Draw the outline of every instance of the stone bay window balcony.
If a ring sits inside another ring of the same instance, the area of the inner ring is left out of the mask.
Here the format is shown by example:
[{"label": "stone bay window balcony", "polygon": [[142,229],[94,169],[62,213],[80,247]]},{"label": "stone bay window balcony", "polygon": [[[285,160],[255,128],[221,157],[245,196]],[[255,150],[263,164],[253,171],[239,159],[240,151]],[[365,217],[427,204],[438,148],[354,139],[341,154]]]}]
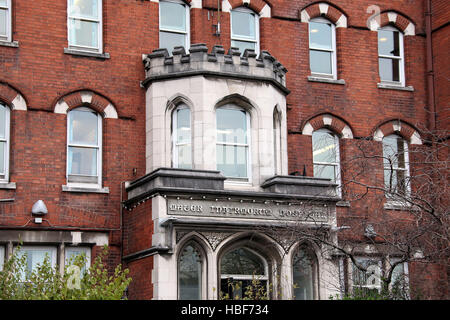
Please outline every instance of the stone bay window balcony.
[{"label": "stone bay window balcony", "polygon": [[[124,260],[129,263],[141,259],[153,258],[152,280],[155,299],[217,299],[225,294],[240,295],[236,292],[228,292],[227,281],[250,282],[253,276],[248,270],[258,270],[258,277],[264,286],[276,286],[269,298],[293,297],[299,295],[307,300],[330,296],[339,285],[338,280],[329,278],[330,271],[338,268],[337,260],[332,256],[318,254],[322,249],[311,243],[286,238],[283,231],[292,226],[304,228],[328,230],[332,242],[335,238],[336,216],[336,203],[340,200],[335,183],[328,179],[288,175],[287,157],[286,102],[286,68],[265,50],[257,57],[253,50],[247,49],[243,55],[234,47],[226,54],[221,46],[215,46],[210,53],[204,44],[191,45],[188,55],[182,47],[176,47],[170,57],[166,49],[159,49],[143,57],[146,75],[141,85],[146,91],[146,175],[126,184],[128,200],[124,201],[125,253]],[[311,254],[309,279],[297,279],[298,273],[293,261]],[[136,237],[151,239],[148,247],[136,246],[133,242]],[[245,261],[246,270],[235,270],[235,259]],[[292,283],[301,281],[302,291],[295,292]]]}]

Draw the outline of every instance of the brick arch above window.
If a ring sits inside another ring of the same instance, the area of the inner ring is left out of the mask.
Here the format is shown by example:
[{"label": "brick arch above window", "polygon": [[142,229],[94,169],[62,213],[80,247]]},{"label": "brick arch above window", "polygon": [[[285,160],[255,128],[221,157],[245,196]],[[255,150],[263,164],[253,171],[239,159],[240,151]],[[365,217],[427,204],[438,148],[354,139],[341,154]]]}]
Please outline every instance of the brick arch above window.
[{"label": "brick arch above window", "polygon": [[4,82],[0,82],[0,102],[3,102],[10,106],[12,110],[26,110],[28,109],[26,100],[24,97],[17,89],[10,85]]},{"label": "brick arch above window", "polygon": [[345,122],[339,118],[331,114],[325,113],[327,114],[323,114],[317,115],[311,118],[303,124],[302,133],[304,135],[311,135],[315,131],[322,128],[327,128],[333,131],[337,134],[344,139],[353,139],[353,132],[350,126]]},{"label": "brick arch above window", "polygon": [[240,7],[247,7],[254,11],[255,12],[261,17],[270,17],[271,15],[271,8],[269,4],[265,1],[263,0],[223,0],[222,3],[222,7],[223,11],[227,12],[233,9]]},{"label": "brick arch above window", "polygon": [[117,111],[113,103],[105,97],[95,92],[88,90],[81,90],[72,92],[65,95],[58,100],[54,106],[54,112],[56,113],[65,114],[69,111],[80,106],[87,105],[91,108],[102,114],[104,118],[112,118],[117,119],[118,115]]},{"label": "brick arch above window", "polygon": [[401,136],[411,144],[418,144],[418,145],[422,144],[422,140],[420,135],[418,131],[414,127],[403,121],[399,120],[390,120],[378,126],[374,132],[373,136],[375,141],[381,141],[386,136],[393,134],[397,134]]},{"label": "brick arch above window", "polygon": [[377,31],[378,29],[388,25],[393,25],[402,32],[406,36],[411,35],[415,35],[415,26],[413,22],[407,17],[397,12],[391,11],[386,11],[371,17],[368,22],[369,27],[371,31]]},{"label": "brick arch above window", "polygon": [[325,2],[317,2],[319,3],[314,3],[306,7],[300,11],[300,16],[301,22],[308,23],[312,19],[318,17],[323,17],[329,20],[335,24],[336,28],[342,27],[343,28],[347,28],[347,16],[340,9]]}]

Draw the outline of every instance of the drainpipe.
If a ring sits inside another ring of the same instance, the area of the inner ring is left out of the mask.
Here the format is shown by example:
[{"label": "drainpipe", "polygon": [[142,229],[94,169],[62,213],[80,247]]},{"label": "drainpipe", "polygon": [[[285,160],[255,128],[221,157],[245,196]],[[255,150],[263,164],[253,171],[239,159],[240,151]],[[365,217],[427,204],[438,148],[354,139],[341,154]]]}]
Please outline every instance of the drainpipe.
[{"label": "drainpipe", "polygon": [[427,51],[426,55],[427,59],[427,76],[428,94],[428,98],[427,100],[429,108],[430,115],[429,128],[432,133],[436,128],[436,118],[435,101],[434,78],[433,62],[432,39],[432,26],[431,21],[432,13],[431,0],[427,0],[427,5],[425,14],[426,36],[426,47]]}]

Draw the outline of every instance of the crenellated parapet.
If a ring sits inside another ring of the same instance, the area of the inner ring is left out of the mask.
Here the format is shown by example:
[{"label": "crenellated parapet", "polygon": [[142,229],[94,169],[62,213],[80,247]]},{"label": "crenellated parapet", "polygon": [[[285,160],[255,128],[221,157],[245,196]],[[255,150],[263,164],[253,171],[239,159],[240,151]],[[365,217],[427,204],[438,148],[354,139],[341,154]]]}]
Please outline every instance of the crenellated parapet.
[{"label": "crenellated parapet", "polygon": [[199,75],[233,78],[245,80],[262,81],[271,83],[287,94],[289,91],[286,87],[286,77],[287,69],[267,51],[261,51],[259,57],[252,49],[246,49],[242,56],[238,48],[231,47],[226,55],[223,46],[215,45],[209,53],[206,44],[192,44],[187,54],[184,47],[175,47],[171,57],[166,48],[154,50],[151,54],[143,55],[143,61],[147,78],[141,83],[145,86],[155,81],[161,81],[176,78]]}]

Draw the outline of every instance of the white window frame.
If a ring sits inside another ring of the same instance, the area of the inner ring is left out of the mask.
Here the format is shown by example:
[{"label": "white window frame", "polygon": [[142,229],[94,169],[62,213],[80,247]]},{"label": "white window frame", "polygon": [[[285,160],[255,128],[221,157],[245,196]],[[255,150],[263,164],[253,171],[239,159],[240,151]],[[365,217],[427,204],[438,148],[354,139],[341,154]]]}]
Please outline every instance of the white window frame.
[{"label": "white window frame", "polygon": [[[336,151],[336,161],[338,162],[318,162],[314,161],[314,153],[313,155],[313,173],[314,171],[314,166],[319,165],[334,166],[335,170],[335,183],[339,185],[338,186],[339,193],[340,195],[341,177],[340,155],[340,149],[339,138],[337,134],[336,134],[332,131],[326,128],[321,128],[317,130],[316,130],[311,134],[314,135],[314,133],[319,131],[326,132],[330,134],[334,137],[335,141]],[[312,145],[312,151],[314,152],[314,145]],[[311,139],[313,138],[311,135]]]},{"label": "white window frame", "polygon": [[[103,0],[98,0],[98,18],[96,19],[88,18],[70,14],[71,10],[70,9],[70,0],[67,0],[67,35],[68,47],[72,50],[99,53],[103,53],[103,31],[102,24],[103,26],[102,11],[102,4]],[[70,43],[70,31],[71,33],[70,24],[70,20],[81,20],[90,22],[97,23],[97,30],[98,40],[97,38],[98,47],[82,46]]]},{"label": "white window frame", "polygon": [[[409,156],[409,148],[407,140],[405,139],[401,136],[395,133],[383,137],[382,143],[383,145],[383,150],[384,148],[384,139],[389,137],[394,136],[398,138],[401,138],[403,142],[404,152],[405,168],[400,168],[394,164],[392,170],[395,171],[404,171],[405,176],[404,176],[408,183],[407,182],[406,188],[406,192],[405,196],[409,197],[411,193],[410,175]],[[386,187],[385,175],[384,174],[386,170],[391,171],[391,170],[390,166],[386,167],[384,161],[384,153],[383,156],[383,177],[384,187]],[[387,192],[386,194],[385,194],[388,199],[388,202],[392,203],[396,203],[395,197],[390,196]]]},{"label": "white window frame", "polygon": [[[102,128],[102,116],[96,111],[88,107],[81,107],[70,110],[67,114],[67,136],[66,159],[66,177],[67,185],[71,187],[88,188],[92,188],[97,189],[101,188],[102,184],[102,137],[103,133]],[[73,174],[69,175],[69,151],[70,147],[92,148],[90,149],[96,148],[98,153],[97,156],[97,183],[79,182],[70,182],[70,176],[77,176]],[[70,116],[71,112],[81,109],[81,108],[88,109],[93,112],[95,112],[97,116],[98,144],[97,146],[78,144],[70,144],[70,122],[71,118]]]},{"label": "white window frame", "polygon": [[383,80],[381,79],[381,75],[379,74],[380,78],[380,82],[386,84],[400,86],[404,87],[405,85],[404,61],[404,34],[398,29],[392,26],[386,26],[378,29],[377,34],[379,30],[380,31],[395,31],[399,33],[399,44],[400,56],[398,56],[380,55],[378,51],[377,55],[378,53],[378,63],[379,65],[380,58],[385,58],[393,60],[399,60],[399,71],[400,81],[393,81]]},{"label": "white window frame", "polygon": [[[332,79],[337,81],[337,65],[336,42],[336,28],[335,24],[330,21],[326,19],[321,17],[317,17],[310,20],[308,24],[308,32],[309,60],[310,58],[310,54],[311,50],[316,51],[331,52],[331,64],[332,72],[331,74],[314,72],[311,69],[311,75],[316,77]],[[331,39],[332,43],[332,49],[327,49],[312,47],[310,43],[310,26],[311,26],[310,22],[329,24],[331,25],[331,31],[332,35]]]},{"label": "white window frame", "polygon": [[[56,268],[57,262],[57,248],[52,246],[32,246],[26,245],[28,246],[22,246],[20,249],[21,252],[24,252],[25,250],[29,251],[33,251],[44,250],[49,251],[49,256],[51,263],[52,268]],[[17,248],[16,246],[14,249],[14,253],[17,249]]]},{"label": "white window frame", "polygon": [[66,246],[64,252],[64,265],[66,266],[68,262],[68,253],[72,251],[82,251],[85,255],[86,259],[86,263],[85,268],[86,266],[86,272],[88,271],[91,265],[91,248],[87,247],[70,246]]},{"label": "white window frame", "polygon": [[[381,292],[382,285],[381,281],[381,277],[378,277],[378,283],[373,285],[371,284],[367,284],[363,285],[359,284],[355,284],[354,274],[355,270],[359,273],[360,273],[364,272],[358,268],[350,261],[351,269],[351,285],[352,291],[356,288],[365,288],[370,290],[375,289],[379,292]],[[382,269],[383,265],[382,258],[380,257],[355,257],[355,258],[359,264],[362,261],[376,261],[379,269],[379,273],[378,276],[381,276]]]},{"label": "white window frame", "polygon": [[3,267],[5,260],[5,248],[4,246],[0,246],[0,271],[4,270],[3,269]]},{"label": "white window frame", "polygon": [[[178,157],[178,147],[182,146],[189,145],[191,146],[191,168],[193,168],[192,159],[193,154],[192,150],[192,113],[190,109],[186,104],[182,103],[173,110],[172,117],[172,152],[173,156],[172,160],[174,169],[175,168],[179,168]],[[178,128],[177,124],[178,114],[178,110],[183,110],[181,109],[185,109],[189,110],[189,119],[190,133],[191,133],[190,137],[190,141],[185,143],[179,143],[177,139],[178,135]]]},{"label": "white window frame", "polygon": [[[255,43],[255,52],[258,56],[260,52],[260,30],[259,15],[250,9],[243,7],[239,7],[230,11],[230,36],[231,40],[230,42],[234,40],[237,41],[248,42]],[[248,38],[244,38],[237,36],[236,37],[233,33],[233,25],[232,12],[235,11],[239,11],[245,13],[252,14],[255,18],[255,38],[256,39],[252,40]],[[241,52],[242,56],[244,52]]]},{"label": "white window frame", "polygon": [[[159,38],[160,36],[160,31],[172,33],[183,34],[184,36],[185,42],[184,47],[187,53],[190,47],[190,6],[188,5],[184,2],[180,0],[160,0],[159,3],[164,2],[170,2],[179,4],[184,6],[185,8],[186,20],[186,28],[185,32],[178,30],[167,28],[163,28],[161,25],[161,7],[159,4],[159,23],[158,42],[160,42]],[[169,55],[172,55],[172,52],[169,52]],[[160,43],[159,46],[161,46]]]},{"label": "white window frame", "polygon": [[4,173],[0,173],[1,174],[5,176],[1,179],[0,177],[0,182],[9,182],[9,167],[10,145],[10,119],[11,111],[9,107],[7,105],[0,102],[0,107],[4,107],[5,109],[5,138],[0,138],[0,142],[5,142],[4,157]]},{"label": "white window frame", "polygon": [[[231,182],[233,184],[252,184],[252,151],[251,130],[252,132],[250,114],[247,110],[236,105],[230,104],[225,105],[217,108],[216,111],[215,123],[216,125],[215,137],[216,141],[216,151],[217,149],[217,145],[222,145],[240,147],[247,147],[248,152],[247,153],[247,177],[243,178],[239,177],[230,177],[223,175],[227,178],[227,182]],[[218,142],[217,139],[217,109],[229,109],[234,110],[241,111],[245,112],[247,125],[247,133],[246,131],[247,139],[247,144],[238,143],[234,143]],[[216,152],[216,163],[217,161],[217,150]],[[217,169],[217,162],[216,167]]]},{"label": "white window frame", "polygon": [[6,0],[6,6],[4,6],[0,5],[0,10],[4,10],[7,11],[6,14],[6,33],[7,34],[3,35],[0,34],[0,42],[12,42],[12,9],[11,0]]}]

